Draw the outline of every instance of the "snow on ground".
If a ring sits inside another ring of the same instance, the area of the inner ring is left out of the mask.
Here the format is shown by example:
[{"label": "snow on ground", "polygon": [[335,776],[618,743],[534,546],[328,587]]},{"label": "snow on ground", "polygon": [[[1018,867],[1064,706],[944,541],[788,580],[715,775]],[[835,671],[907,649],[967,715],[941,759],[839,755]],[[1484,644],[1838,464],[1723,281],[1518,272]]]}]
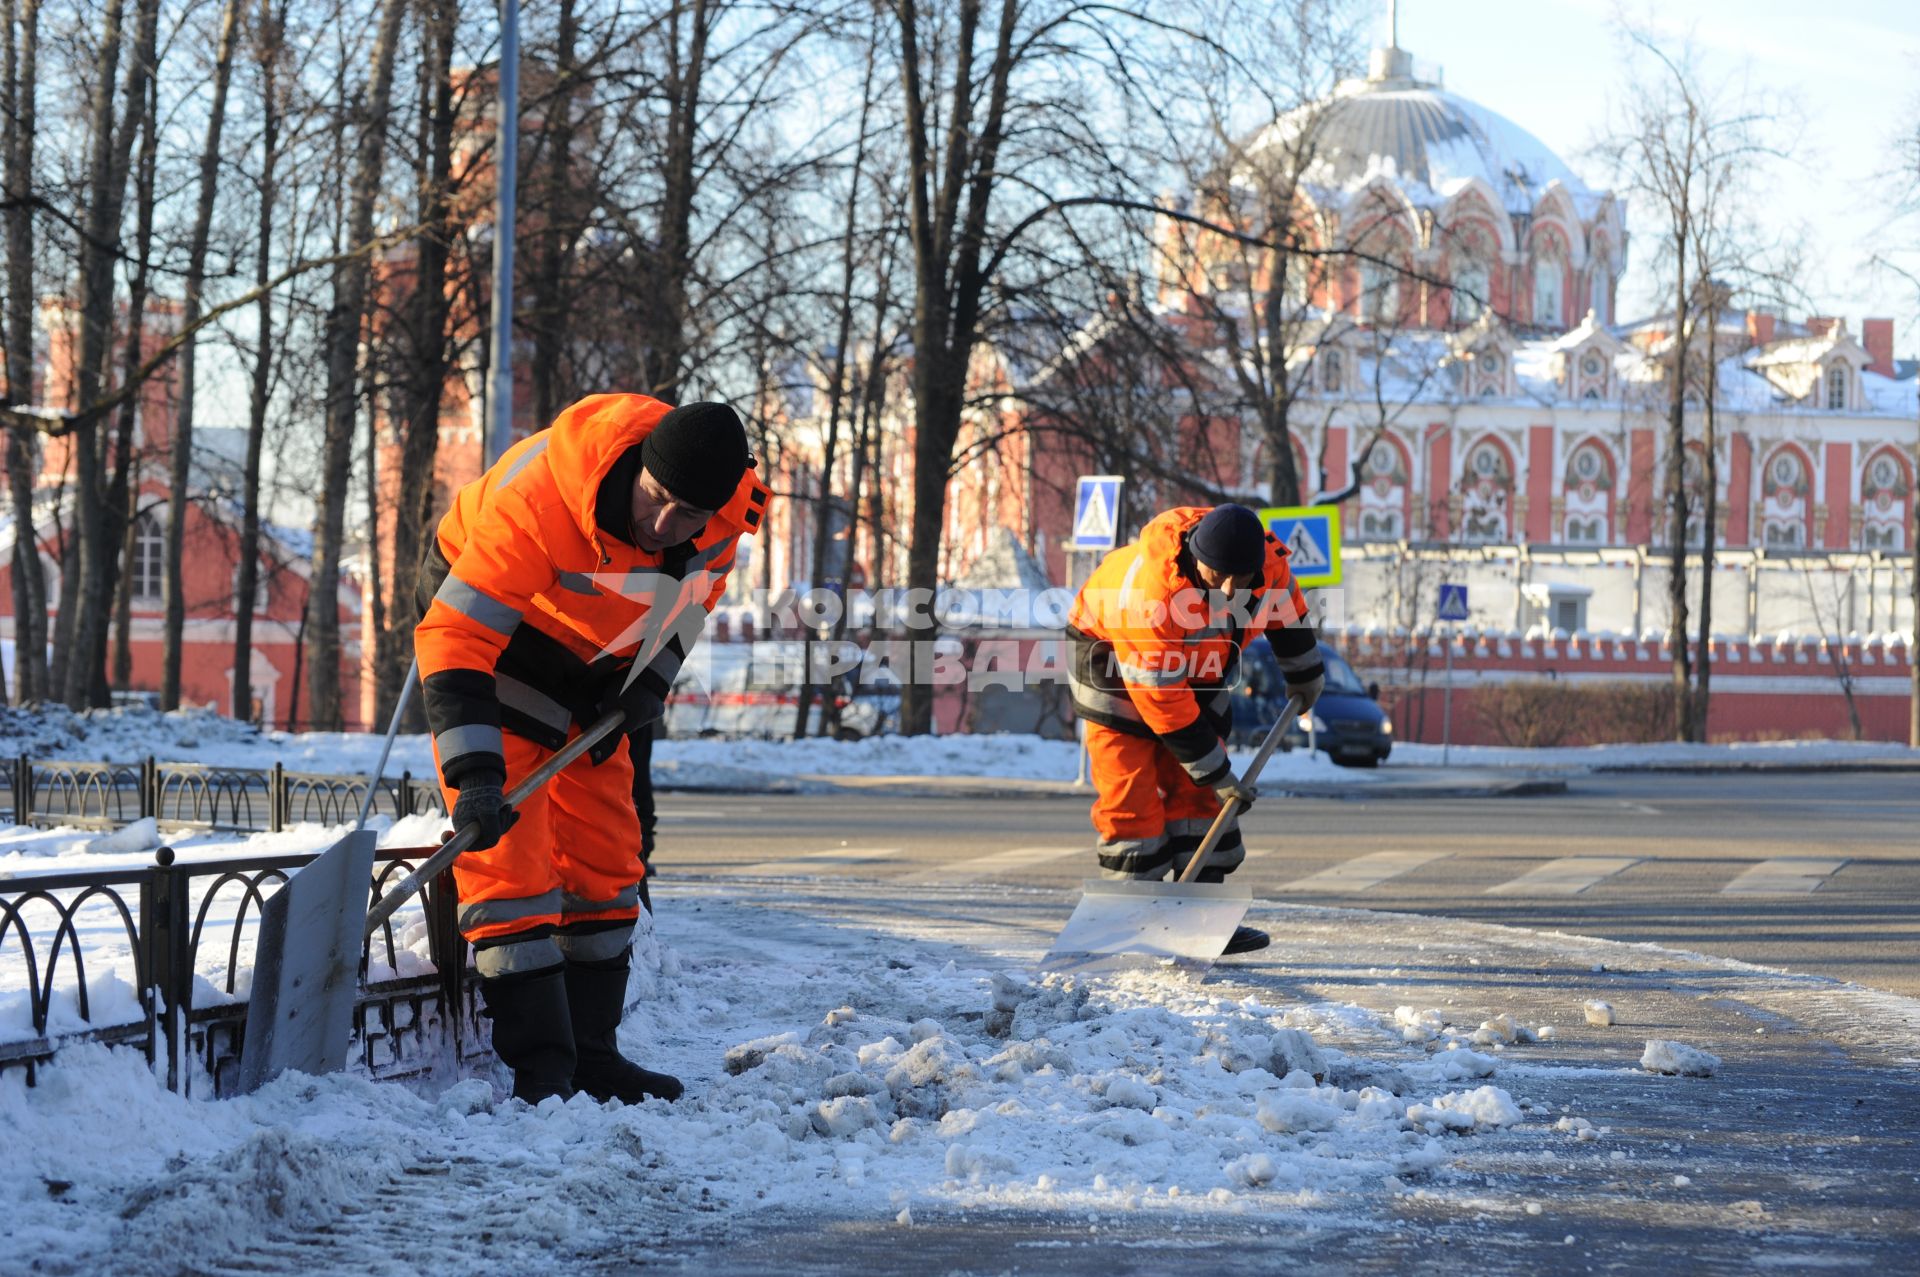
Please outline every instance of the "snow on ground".
[{"label": "snow on ground", "polygon": [[0,1079],[0,1124],[12,1149],[0,1162],[0,1235],[14,1264],[79,1269],[111,1261],[119,1272],[204,1266],[251,1242],[325,1224],[347,1207],[374,1208],[411,1175],[439,1174],[431,1204],[410,1203],[408,1225],[447,1270],[488,1262],[510,1268],[772,1209],[909,1220],[915,1206],[1125,1212],[1349,1215],[1448,1174],[1460,1140],[1498,1139],[1530,1117],[1484,1056],[1462,1070],[1459,1050],[1400,1044],[1382,1030],[1380,1059],[1332,1049],[1300,1026],[1367,1015],[1356,1008],[1291,1008],[1225,999],[1186,979],[1142,973],[1083,983],[987,967],[966,950],[888,939],[886,961],[875,960],[874,940],[777,912],[708,899],[668,908],[658,937],[642,937],[623,1043],[631,1055],[687,1077],[690,1097],[678,1104],[603,1108],[582,1097],[529,1110],[484,1078],[413,1088],[350,1076],[283,1078],[250,1098],[211,1102],[167,1094],[136,1053],[73,1047],[29,1090],[17,1072]]},{"label": "snow on ground", "polygon": [[[655,742],[656,781],[664,788],[808,792],[817,786],[804,778],[841,776],[1005,779],[1068,782],[1079,772],[1078,745],[1027,734],[911,737],[885,736],[858,741],[671,739]],[[379,759],[379,734],[263,732],[201,710],[164,714],[138,708],[80,713],[54,708],[30,712],[0,709],[0,757],[24,753],[39,757],[132,762],[151,754],[163,760],[260,769],[279,761],[289,770],[346,775],[364,774]],[[1544,749],[1456,745],[1450,757],[1454,766],[1580,772],[1596,768],[1689,765],[1801,765],[1882,760],[1920,761],[1920,751],[1885,742],[1786,741],[1703,745],[1663,743]],[[1382,769],[1339,768],[1325,754],[1296,751],[1276,754],[1263,775],[1264,783],[1362,786],[1392,782],[1396,771],[1440,766],[1440,746],[1399,742]],[[386,774],[430,776],[434,768],[429,739],[423,735],[402,735],[395,743]],[[1241,750],[1235,760],[1244,767],[1252,751]]]},{"label": "snow on ground", "polygon": [[1720,1066],[1721,1060],[1715,1055],[1683,1043],[1661,1039],[1647,1040],[1640,1064],[1641,1068],[1650,1072],[1701,1077],[1711,1076]]},{"label": "snow on ground", "polygon": [[[1078,770],[1079,745],[1025,733],[918,737],[885,736],[847,743],[828,739],[782,740],[669,739],[655,742],[654,770],[662,787],[805,790],[804,776],[910,776],[1072,781]],[[37,712],[7,711],[0,718],[0,754],[96,761],[134,762],[150,754],[162,760],[259,769],[278,761],[289,770],[351,775],[366,773],[379,758],[380,734],[263,732],[199,710],[165,714],[136,708],[83,714],[55,709]],[[1335,766],[1324,754],[1277,754],[1265,774],[1274,781],[1369,783],[1375,776]],[[434,768],[430,742],[424,734],[397,737],[385,772],[430,776]]]}]

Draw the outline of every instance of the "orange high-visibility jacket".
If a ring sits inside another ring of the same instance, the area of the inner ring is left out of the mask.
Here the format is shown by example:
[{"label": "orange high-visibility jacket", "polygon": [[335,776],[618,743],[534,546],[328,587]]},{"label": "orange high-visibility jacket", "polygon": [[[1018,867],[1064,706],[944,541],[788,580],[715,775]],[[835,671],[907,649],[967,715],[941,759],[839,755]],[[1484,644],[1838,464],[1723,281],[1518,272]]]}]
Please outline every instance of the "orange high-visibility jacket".
[{"label": "orange high-visibility jacket", "polygon": [[1089,720],[1130,734],[1159,736],[1198,784],[1216,785],[1230,772],[1222,740],[1230,725],[1229,690],[1238,673],[1238,649],[1265,632],[1284,668],[1308,658],[1317,665],[1317,642],[1302,594],[1290,575],[1286,548],[1269,532],[1263,570],[1237,615],[1213,607],[1196,573],[1186,539],[1211,508],[1185,506],[1162,513],[1147,524],[1137,542],[1108,553],[1077,596],[1068,622],[1075,653],[1069,670],[1076,712]]},{"label": "orange high-visibility jacket", "polygon": [[553,424],[510,448],[480,479],[460,489],[423,564],[420,593],[432,595],[414,635],[426,708],[444,780],[451,786],[478,768],[505,773],[501,731],[510,730],[553,750],[564,744],[573,722],[588,723],[638,659],[645,669],[640,679],[663,698],[726,583],[739,537],[761,527],[769,494],[751,467],[730,500],[693,541],[653,554],[608,537],[594,521],[598,489],[615,461],[649,434],[671,405],[638,394],[603,394],[572,404]]}]

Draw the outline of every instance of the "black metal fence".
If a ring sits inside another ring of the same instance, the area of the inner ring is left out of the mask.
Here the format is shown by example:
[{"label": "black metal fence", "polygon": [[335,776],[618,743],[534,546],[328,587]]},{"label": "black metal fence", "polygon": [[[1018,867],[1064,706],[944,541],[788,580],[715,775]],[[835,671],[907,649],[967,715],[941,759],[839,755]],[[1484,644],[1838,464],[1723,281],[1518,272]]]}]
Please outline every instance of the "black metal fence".
[{"label": "black metal fence", "polygon": [[[81,1040],[139,1047],[155,1063],[163,1061],[168,1087],[185,1095],[198,1075],[210,1078],[216,1096],[231,1091],[244,1039],[246,1003],[236,992],[264,898],[313,855],[286,855],[181,863],[164,847],[150,867],[0,878],[0,966],[19,959],[25,968],[32,1037],[0,1042],[0,1070],[24,1068],[29,1082],[59,1047]],[[361,959],[361,985],[354,1016],[355,1050],[360,1067],[374,1077],[405,1077],[484,1053],[487,1048],[467,946],[455,927],[455,897],[450,873],[441,873],[423,894],[428,961],[397,941],[392,920],[368,942]],[[139,1018],[95,1016],[87,963],[105,950],[131,950]],[[377,853],[372,888],[376,898],[435,849],[387,849]],[[232,908],[232,933],[211,977],[200,971],[202,941],[223,900]],[[50,1024],[58,995],[69,988],[82,1029]]]},{"label": "black metal fence", "polygon": [[301,822],[348,823],[356,818],[370,783],[375,787],[373,812],[395,816],[447,812],[436,778],[356,776],[287,771],[279,762],[265,770],[158,761],[151,756],[137,763],[80,762],[19,757],[12,760],[0,815],[14,824],[109,829],[151,816],[165,829],[250,832],[277,831]]}]

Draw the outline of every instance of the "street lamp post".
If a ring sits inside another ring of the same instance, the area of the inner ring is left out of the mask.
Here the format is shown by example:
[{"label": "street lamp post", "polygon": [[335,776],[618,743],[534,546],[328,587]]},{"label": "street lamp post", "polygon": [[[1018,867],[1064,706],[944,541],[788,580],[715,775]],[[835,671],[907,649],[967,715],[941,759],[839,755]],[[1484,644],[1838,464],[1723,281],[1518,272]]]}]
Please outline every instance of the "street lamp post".
[{"label": "street lamp post", "polygon": [[492,465],[513,443],[513,407],[512,317],[513,313],[514,235],[517,177],[518,40],[517,0],[500,0],[500,48],[495,151],[496,195],[492,272],[489,409],[484,449],[484,465]]}]

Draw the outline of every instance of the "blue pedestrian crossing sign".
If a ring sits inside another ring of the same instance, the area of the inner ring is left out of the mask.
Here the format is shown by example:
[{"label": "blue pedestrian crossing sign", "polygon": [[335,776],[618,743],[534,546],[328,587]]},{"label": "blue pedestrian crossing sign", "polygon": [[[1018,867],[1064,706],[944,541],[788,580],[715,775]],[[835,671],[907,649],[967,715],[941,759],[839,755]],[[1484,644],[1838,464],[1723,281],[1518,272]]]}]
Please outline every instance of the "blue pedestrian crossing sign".
[{"label": "blue pedestrian crossing sign", "polygon": [[1263,523],[1286,547],[1289,553],[1289,567],[1295,581],[1305,590],[1338,585],[1342,579],[1340,544],[1341,525],[1338,506],[1315,506],[1311,507],[1269,507],[1258,512]]},{"label": "blue pedestrian crossing sign", "polygon": [[1070,547],[1076,550],[1103,550],[1115,548],[1118,538],[1118,503],[1122,476],[1080,476],[1078,482]]},{"label": "blue pedestrian crossing sign", "polygon": [[1438,588],[1437,620],[1449,622],[1463,622],[1469,619],[1468,588],[1465,584],[1455,584],[1441,583]]}]

